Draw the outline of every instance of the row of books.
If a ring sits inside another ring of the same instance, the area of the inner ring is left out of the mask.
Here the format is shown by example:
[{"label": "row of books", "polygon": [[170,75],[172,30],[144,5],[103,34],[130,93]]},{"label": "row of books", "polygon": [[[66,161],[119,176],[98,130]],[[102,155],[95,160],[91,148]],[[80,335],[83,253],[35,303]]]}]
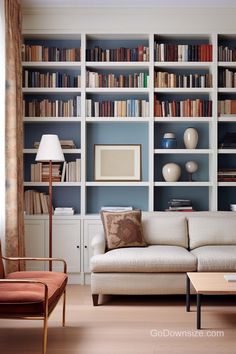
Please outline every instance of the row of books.
[{"label": "row of books", "polygon": [[23,87],[44,87],[49,88],[49,87],[53,88],[60,87],[81,87],[81,77],[80,75],[74,76],[69,75],[69,74],[57,72],[41,72],[24,70],[23,77]]},{"label": "row of books", "polygon": [[189,99],[181,101],[158,101],[155,96],[154,103],[154,113],[156,117],[212,117],[212,101],[199,99],[193,100]]},{"label": "row of books", "polygon": [[57,61],[55,62],[62,61],[80,61],[81,56],[81,52],[80,48],[61,48],[50,46],[50,47],[39,45],[32,45],[22,44],[22,61]]},{"label": "row of books", "polygon": [[193,210],[192,201],[189,199],[178,199],[172,198],[168,203],[168,209],[166,209],[166,211],[179,212],[192,212]]},{"label": "row of books", "polygon": [[68,100],[57,100],[43,99],[23,100],[23,116],[28,117],[77,117],[81,116],[81,96],[77,96],[73,98]]},{"label": "row of books", "polygon": [[[52,182],[80,182],[81,178],[81,159],[77,159],[74,161],[68,162],[64,162],[63,165],[55,163],[52,166]],[[30,178],[31,182],[48,182],[49,180],[49,164],[47,163],[42,163],[40,162],[35,164],[31,164],[31,174]]]},{"label": "row of books", "polygon": [[33,190],[26,190],[24,194],[24,205],[25,213],[29,215],[34,214],[49,214],[49,195]]},{"label": "row of books", "polygon": [[227,115],[236,114],[236,100],[233,100],[227,99],[225,100],[219,100],[218,103],[218,115],[220,116]]},{"label": "row of books", "polygon": [[236,182],[236,168],[220,168],[218,172],[218,181],[221,182]]},{"label": "row of books", "polygon": [[218,86],[221,87],[228,88],[232,88],[236,87],[236,72],[228,69],[220,69],[218,73]]},{"label": "row of books", "polygon": [[236,47],[232,48],[230,48],[227,46],[222,46],[222,45],[218,47],[218,60],[221,61],[230,61],[228,62],[236,61]]},{"label": "row of books", "polygon": [[155,87],[160,88],[199,88],[197,87],[202,88],[212,87],[212,74],[191,74],[187,75],[177,74],[166,72],[155,72],[154,79],[154,83]]},{"label": "row of books", "polygon": [[[76,145],[74,141],[72,140],[60,140],[61,148],[64,149],[76,149]],[[36,149],[40,148],[39,147],[40,142],[36,141],[33,143],[33,147]]]},{"label": "row of books", "polygon": [[75,211],[73,207],[56,207],[54,211],[54,215],[63,216],[67,216],[74,215]]},{"label": "row of books", "polygon": [[128,87],[143,88],[147,88],[149,85],[149,75],[146,73],[136,73],[127,75],[119,74],[121,75],[109,74],[99,74],[101,73],[87,71],[86,74],[86,86],[91,88],[100,87],[116,87],[123,88]]},{"label": "row of books", "polygon": [[86,49],[86,60],[89,61],[100,61],[104,62],[108,61],[149,61],[149,47],[147,47],[143,45],[139,45],[138,47],[134,48],[127,48],[121,47],[113,49],[104,49],[98,46],[95,47],[91,49]]},{"label": "row of books", "polygon": [[169,61],[179,62],[200,61],[212,61],[212,44],[199,44],[195,45],[187,44],[172,44],[158,43],[154,43],[154,55],[155,61],[162,61],[160,62]]},{"label": "row of books", "polygon": [[149,102],[145,100],[131,99],[127,100],[113,101],[103,101],[97,102],[87,98],[86,103],[86,110],[88,118],[89,117],[149,117]]}]

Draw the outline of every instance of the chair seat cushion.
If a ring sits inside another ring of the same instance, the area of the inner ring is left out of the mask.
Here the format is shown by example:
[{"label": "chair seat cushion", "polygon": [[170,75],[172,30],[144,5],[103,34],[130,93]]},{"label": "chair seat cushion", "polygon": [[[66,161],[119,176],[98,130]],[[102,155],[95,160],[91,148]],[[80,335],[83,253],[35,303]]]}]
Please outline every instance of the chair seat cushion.
[{"label": "chair seat cushion", "polygon": [[[0,285],[0,313],[5,314],[37,314],[42,315],[44,310],[44,295],[45,287],[40,284],[36,284],[14,283],[12,284],[4,283]],[[49,308],[49,313],[52,311],[63,292],[67,283],[67,275],[59,272],[39,271],[22,271],[11,273],[5,277],[8,279],[16,279],[26,280],[28,279],[40,281],[47,284],[48,288]]]},{"label": "chair seat cushion", "polygon": [[232,245],[226,246],[228,245],[219,245],[215,246],[203,246],[195,249],[190,252],[197,257],[197,264],[198,262],[197,269],[198,271],[207,272],[213,271],[214,272],[228,271],[228,272],[232,271],[236,271],[236,246]]},{"label": "chair seat cushion", "polygon": [[189,252],[184,247],[174,246],[152,245],[144,248],[137,248],[133,247],[111,250],[103,254],[93,256],[91,260],[91,272],[136,272],[140,273],[159,272],[177,272],[196,271],[196,257]]}]

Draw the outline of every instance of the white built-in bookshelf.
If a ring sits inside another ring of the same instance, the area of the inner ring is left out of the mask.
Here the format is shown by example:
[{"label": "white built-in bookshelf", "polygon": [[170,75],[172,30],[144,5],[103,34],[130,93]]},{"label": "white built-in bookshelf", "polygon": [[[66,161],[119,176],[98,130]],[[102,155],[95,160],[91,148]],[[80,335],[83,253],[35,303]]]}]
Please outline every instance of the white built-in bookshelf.
[{"label": "white built-in bookshelf", "polygon": [[[81,157],[81,182],[54,182],[54,206],[74,206],[77,216],[84,217],[99,213],[100,207],[106,205],[131,205],[144,211],[164,211],[168,206],[168,200],[172,198],[184,198],[191,199],[196,210],[229,210],[229,205],[236,202],[236,180],[218,182],[217,173],[220,169],[236,168],[236,148],[220,148],[219,144],[227,132],[236,132],[236,115],[232,114],[218,116],[218,100],[236,99],[236,87],[218,87],[218,70],[236,70],[236,62],[218,61],[218,46],[236,46],[236,36],[210,34],[168,35],[155,33],[145,34],[83,34],[64,35],[56,34],[28,33],[23,35],[25,43],[31,45],[61,46],[69,48],[80,47],[80,61],[22,61],[23,71],[46,73],[66,73],[72,76],[80,75],[81,87],[22,87],[25,101],[45,99],[54,100],[68,100],[80,95],[81,101],[81,112],[79,116],[42,117],[24,116],[25,136],[24,154],[25,160],[25,189],[36,189],[47,193],[47,182],[30,182],[30,165],[34,160],[37,151],[31,143],[38,140],[42,134],[55,132],[62,139],[73,139],[76,143],[76,149],[64,150],[66,160],[71,161]],[[94,159],[93,152],[93,144],[142,144],[142,180],[138,182],[95,182],[93,178]],[[149,113],[140,117],[87,116],[86,107],[86,99],[96,101],[143,100],[148,101]],[[154,106],[155,101],[180,101],[197,100],[212,101],[211,114],[203,116],[156,116]],[[142,61],[89,61],[86,57],[86,50],[98,47],[105,49],[113,49],[121,47],[134,48],[140,46],[149,47],[149,57]],[[138,74],[148,75],[148,87],[86,87],[86,71],[102,75],[106,78],[110,75],[117,77]],[[212,87],[155,87],[155,76],[159,72],[165,72],[175,80],[178,75],[187,76],[199,75],[211,77]],[[156,61],[155,44],[170,45],[171,50],[169,58],[176,53],[173,45],[181,45],[185,55],[191,54],[191,58],[201,53],[201,59],[208,58],[211,52],[212,60],[196,61]],[[161,172],[164,164],[174,162],[181,166],[182,174],[179,182],[165,182]],[[197,149],[185,149],[183,142],[183,134],[187,127],[195,127],[200,135]],[[177,139],[177,149],[161,149],[161,140],[165,132],[174,132]],[[189,182],[184,166],[188,160],[197,161],[199,168],[194,177],[194,182]],[[193,49],[201,45],[204,49]]]}]

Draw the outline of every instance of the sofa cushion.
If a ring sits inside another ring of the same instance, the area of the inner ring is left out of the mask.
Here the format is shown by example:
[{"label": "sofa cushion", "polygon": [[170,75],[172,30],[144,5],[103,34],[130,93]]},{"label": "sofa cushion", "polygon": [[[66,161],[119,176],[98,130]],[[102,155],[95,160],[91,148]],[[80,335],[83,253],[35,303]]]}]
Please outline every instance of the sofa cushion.
[{"label": "sofa cushion", "polygon": [[109,250],[122,247],[146,246],[143,236],[143,232],[141,220],[141,210],[133,210],[135,211],[123,212],[116,212],[102,211],[101,216],[104,228],[105,235],[107,243],[107,247]]},{"label": "sofa cushion", "polygon": [[229,246],[224,245],[220,246],[205,246],[197,248],[191,251],[197,258],[197,270],[203,272],[218,272],[225,271],[229,272],[232,271],[236,271],[236,246]]},{"label": "sofa cushion", "polygon": [[111,250],[102,255],[96,255],[91,258],[91,272],[134,272],[138,273],[161,272],[179,272],[196,271],[196,257],[192,254],[182,247],[174,246],[153,245],[145,248],[127,248]]},{"label": "sofa cushion", "polygon": [[[22,313],[30,315],[36,314],[43,315],[44,307],[44,291],[45,287],[40,284],[8,283],[0,284],[0,314],[20,314]],[[28,279],[41,281],[47,284],[48,288],[49,306],[49,312],[52,311],[63,292],[67,282],[67,275],[59,272],[33,271],[23,271],[19,272],[14,272],[9,274],[5,279],[19,279],[24,280]]]},{"label": "sofa cushion", "polygon": [[169,215],[161,216],[157,216],[153,216],[143,217],[142,221],[145,241],[149,244],[156,245],[154,244],[167,245],[173,245],[188,248],[188,243],[187,222],[186,218],[182,216],[175,216]]},{"label": "sofa cushion", "polygon": [[189,227],[189,235],[190,249],[192,249],[203,246],[208,245],[236,245],[236,217],[234,216],[215,217],[209,216],[203,217],[189,217],[188,221]]}]

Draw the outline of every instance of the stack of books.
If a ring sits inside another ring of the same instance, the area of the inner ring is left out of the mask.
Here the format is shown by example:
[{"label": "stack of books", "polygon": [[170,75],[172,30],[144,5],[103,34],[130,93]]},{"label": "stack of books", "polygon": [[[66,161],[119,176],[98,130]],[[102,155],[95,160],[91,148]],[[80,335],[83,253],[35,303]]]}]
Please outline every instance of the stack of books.
[{"label": "stack of books", "polygon": [[212,117],[212,100],[196,99],[194,100],[188,99],[181,101],[159,101],[155,95],[154,98],[154,113],[156,117]]},{"label": "stack of books", "polygon": [[101,62],[108,61],[149,61],[149,47],[147,47],[143,45],[139,45],[138,47],[134,48],[127,48],[121,47],[113,49],[104,49],[98,46],[95,47],[91,49],[86,49],[86,60],[89,61],[103,61]]},{"label": "stack of books", "polygon": [[101,206],[101,211],[119,212],[132,211],[133,209],[133,207],[131,206],[125,206],[127,207],[123,206],[103,206],[102,208]]},{"label": "stack of books", "polygon": [[63,215],[67,216],[65,215],[71,216],[69,215],[74,215],[75,212],[73,207],[56,207],[54,211],[54,215],[58,215],[63,216]]},{"label": "stack of books", "polygon": [[24,70],[23,77],[23,87],[26,88],[35,88],[40,87],[51,88],[62,87],[80,87],[81,85],[81,77],[80,75],[74,76],[64,73],[56,72],[46,72],[44,73],[36,71],[32,71]]},{"label": "stack of books", "polygon": [[[76,147],[76,145],[73,140],[60,140],[61,148],[64,149],[75,149]],[[33,145],[36,150],[37,148],[38,150],[39,146],[40,143],[36,141]]]},{"label": "stack of books", "polygon": [[169,206],[167,210],[166,208],[166,211],[185,212],[192,212],[193,210],[192,201],[189,199],[172,199],[168,202]]},{"label": "stack of books", "polygon": [[218,115],[220,116],[222,116],[227,115],[225,116],[231,115],[235,115],[236,113],[236,100],[233,100],[227,99],[225,100],[219,100],[218,103]]},{"label": "stack of books", "polygon": [[236,182],[236,168],[221,168],[218,172],[218,181],[221,182]]},{"label": "stack of books", "polygon": [[39,45],[30,45],[22,44],[22,61],[80,61],[81,53],[79,52],[81,52],[80,48],[64,48],[50,47]]},{"label": "stack of books", "polygon": [[218,85],[219,87],[228,88],[232,88],[236,87],[236,72],[228,69],[220,69],[218,73]]},{"label": "stack of books", "polygon": [[87,117],[149,117],[149,102],[145,100],[134,99],[115,101],[95,101],[90,99],[86,99],[86,107]]},{"label": "stack of books", "polygon": [[170,73],[168,72],[163,72],[159,71],[154,73],[154,81],[155,87],[160,88],[197,88],[201,87],[203,88],[208,87],[212,87],[212,74],[189,74],[187,75]]},{"label": "stack of books", "polygon": [[175,61],[179,62],[190,61],[212,61],[212,44],[192,44],[194,45],[186,44],[180,44],[160,43],[154,43],[154,55],[155,61]]},{"label": "stack of books", "polygon": [[236,210],[236,204],[230,204],[230,210],[235,212]]},{"label": "stack of books", "polygon": [[93,72],[87,71],[86,74],[86,86],[90,88],[101,87],[112,87],[110,88],[116,87],[123,88],[127,87],[142,88],[147,88],[149,85],[149,75],[146,73],[137,73],[126,75],[104,74]]},{"label": "stack of books", "polygon": [[235,47],[229,48],[228,46],[224,46],[220,45],[218,48],[218,61],[228,61],[233,62],[231,61],[236,61],[236,49]]},{"label": "stack of books", "polygon": [[25,191],[24,196],[25,213],[30,215],[33,214],[49,214],[49,195],[35,191],[36,190],[29,190]]}]

